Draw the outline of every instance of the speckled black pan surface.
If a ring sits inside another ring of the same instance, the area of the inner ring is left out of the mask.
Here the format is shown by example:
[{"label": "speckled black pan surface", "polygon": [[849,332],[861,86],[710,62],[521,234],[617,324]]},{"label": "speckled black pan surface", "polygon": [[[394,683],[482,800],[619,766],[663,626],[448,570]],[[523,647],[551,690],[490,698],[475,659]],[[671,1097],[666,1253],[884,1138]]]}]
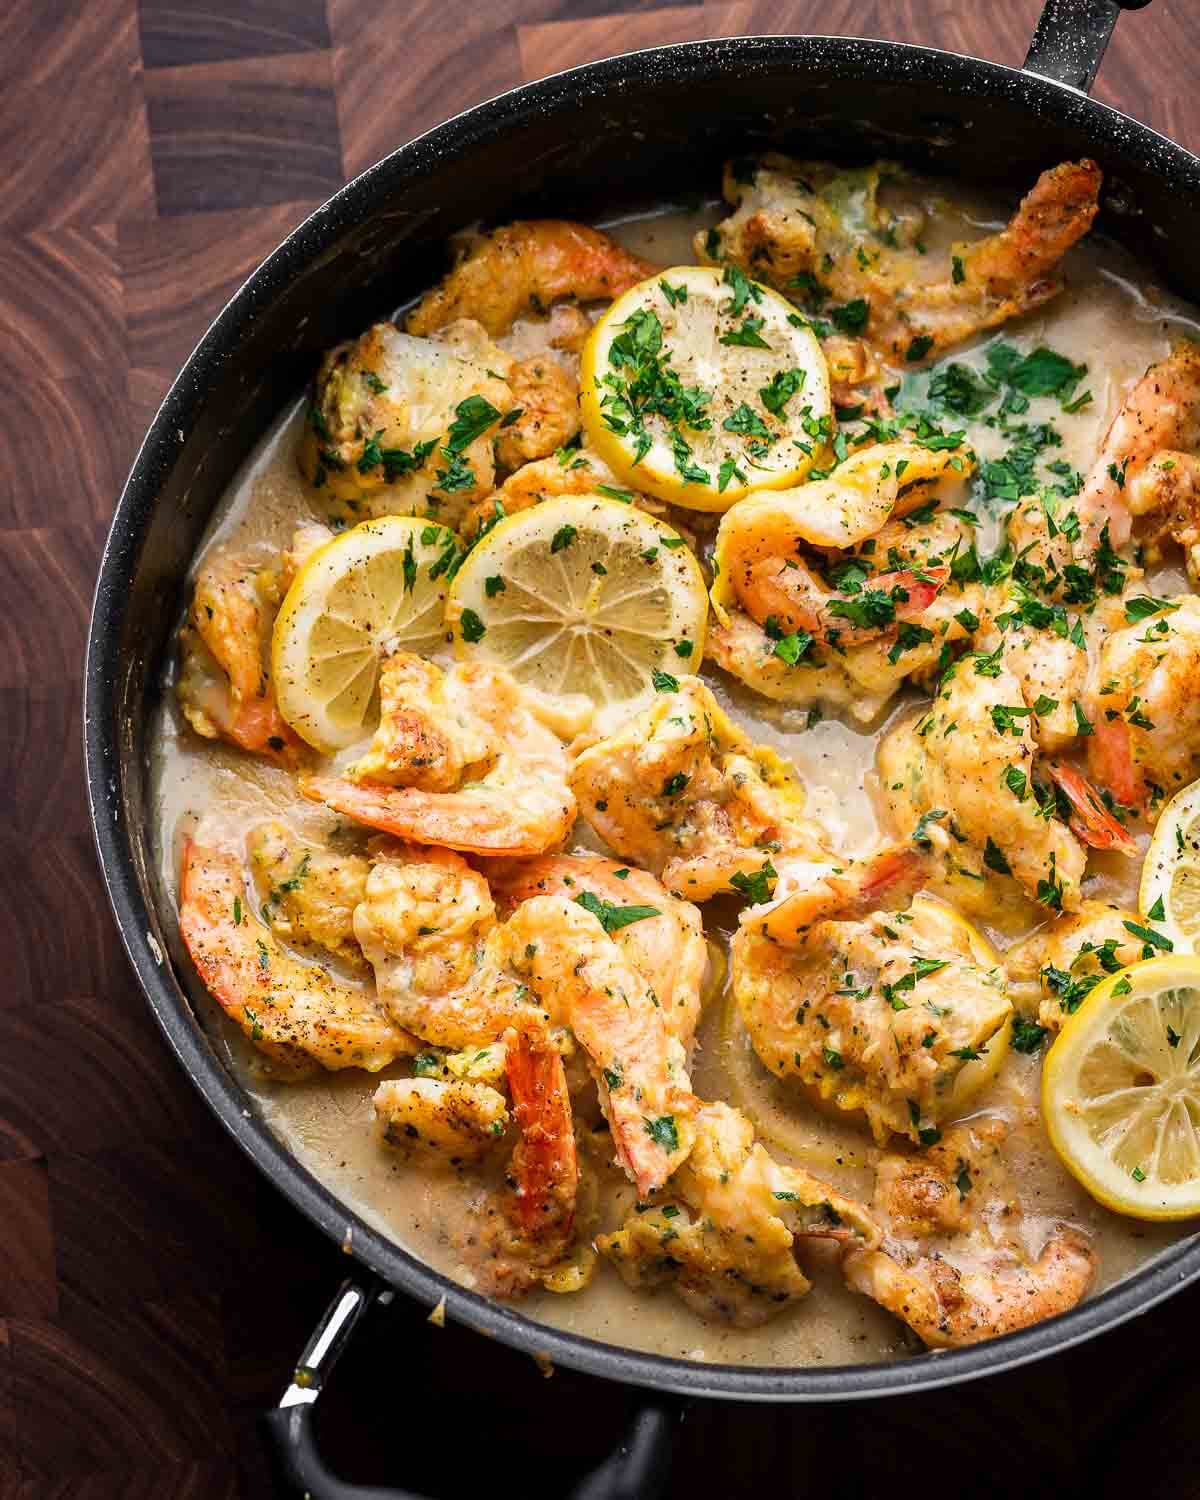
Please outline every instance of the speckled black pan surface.
[{"label": "speckled black pan surface", "polygon": [[790,1370],[702,1365],[629,1351],[547,1328],[456,1286],[356,1218],[287,1153],[254,1114],[247,1096],[211,1050],[170,961],[174,913],[157,885],[150,853],[145,734],[186,570],[203,528],[229,480],[266,426],[309,377],[320,351],[406,300],[441,273],[446,236],[476,219],[500,220],[532,213],[591,218],[623,208],[715,192],[722,156],[767,146],[848,160],[888,156],[934,171],[1025,188],[1046,165],[1081,155],[1095,156],[1107,174],[1101,230],[1115,234],[1152,264],[1173,289],[1200,301],[1200,160],[1151,130],[1069,88],[1020,71],[926,48],[838,38],[749,38],[684,44],[613,58],[532,84],[480,105],[408,144],[349,184],[296,230],[233,297],[181,371],[146,437],[116,511],[99,578],[88,650],[85,708],[87,769],[95,835],[114,910],[139,981],[172,1049],[229,1132],[292,1202],[380,1277],[431,1306],[445,1296],[447,1315],[521,1349],[610,1378],[683,1392],[744,1399],[831,1400],[916,1390],[973,1378],[1046,1355],[1122,1322],[1200,1276],[1200,1242],[1184,1241],[1128,1280],[1055,1320],[971,1349],[870,1366]]}]

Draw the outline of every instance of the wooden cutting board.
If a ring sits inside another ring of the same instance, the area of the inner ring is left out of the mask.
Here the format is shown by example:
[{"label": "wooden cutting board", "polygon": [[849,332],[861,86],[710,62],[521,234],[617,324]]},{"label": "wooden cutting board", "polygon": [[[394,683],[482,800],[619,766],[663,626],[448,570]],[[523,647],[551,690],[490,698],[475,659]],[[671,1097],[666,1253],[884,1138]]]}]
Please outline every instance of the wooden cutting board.
[{"label": "wooden cutting board", "polygon": [[[343,1258],[274,1195],[208,1116],[165,1051],[128,974],[96,872],[81,787],[80,666],[96,562],[115,498],[140,437],[171,377],[226,296],[288,230],[347,177],[447,114],[523,81],[619,50],[718,34],[810,31],[904,38],[1019,63],[1039,0],[755,0],[661,6],[629,0],[4,0],[0,16],[0,831],[0,1477],[0,1500],[260,1497],[274,1494],[253,1419],[279,1390],[313,1320],[345,1269]],[[671,1496],[822,1495],[1187,1496],[1200,1494],[1192,1436],[1200,1389],[1191,1335],[1200,1336],[1200,1287],[1099,1342],[1023,1372],[944,1394],[851,1408],[693,1408],[682,1428]],[[556,1496],[613,1442],[634,1395],[560,1372],[545,1381],[531,1362],[458,1329],[434,1330],[407,1304],[379,1322],[345,1362],[323,1418],[329,1454],[352,1477],[422,1487],[430,1495]],[[1096,93],[1200,149],[1200,19],[1196,0],[1162,0],[1122,21]]]}]

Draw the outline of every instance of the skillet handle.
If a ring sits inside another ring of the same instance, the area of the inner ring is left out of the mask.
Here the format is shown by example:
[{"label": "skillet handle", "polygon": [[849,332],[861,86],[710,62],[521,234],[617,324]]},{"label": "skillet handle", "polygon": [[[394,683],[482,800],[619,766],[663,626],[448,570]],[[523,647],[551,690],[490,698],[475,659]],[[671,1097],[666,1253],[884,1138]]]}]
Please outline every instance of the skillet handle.
[{"label": "skillet handle", "polygon": [[1151,0],[1046,0],[1022,68],[1086,93],[1090,91],[1121,11],[1143,9]]},{"label": "skillet handle", "polygon": [[[364,1314],[374,1305],[388,1305],[395,1294],[377,1282],[366,1287],[353,1280],[344,1281],[305,1347],[291,1383],[276,1408],[264,1415],[263,1424],[273,1446],[284,1483],[309,1500],[424,1500],[408,1490],[347,1484],[327,1469],[319,1453],[314,1430],[315,1406],[328,1376]],[[676,1416],[660,1403],[648,1403],[639,1410],[619,1446],[573,1490],[564,1500],[660,1500],[669,1476]]]}]

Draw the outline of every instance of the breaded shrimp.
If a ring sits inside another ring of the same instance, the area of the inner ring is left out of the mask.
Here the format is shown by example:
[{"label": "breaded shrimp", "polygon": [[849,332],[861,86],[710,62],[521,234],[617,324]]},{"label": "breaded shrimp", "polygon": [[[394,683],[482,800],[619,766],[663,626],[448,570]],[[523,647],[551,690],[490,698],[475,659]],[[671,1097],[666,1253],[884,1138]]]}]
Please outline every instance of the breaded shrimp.
[{"label": "breaded shrimp", "polygon": [[[904,910],[861,910],[883,900],[877,860],[862,866],[861,891],[841,895],[851,884],[848,874],[828,879],[828,898],[816,901],[808,890],[773,908],[767,921],[745,920],[732,942],[732,989],[758,1059],[777,1077],[797,1081],[816,1097],[843,1110],[863,1113],[880,1144],[895,1132],[916,1139],[957,1105],[953,1084],[968,1062],[984,1055],[1012,1013],[1002,968],[981,961],[962,922],[938,902],[919,898]],[[882,856],[885,869],[897,856]]]},{"label": "breaded shrimp", "polygon": [[524,704],[520,688],[504,671],[481,663],[464,663],[444,672],[410,653],[397,652],[387,661],[381,679],[381,723],[368,754],[343,777],[311,777],[300,784],[304,795],[364,824],[401,838],[473,853],[500,855],[536,855],[563,844],[575,820],[576,802],[567,784],[568,758],[560,741]]},{"label": "breaded shrimp", "polygon": [[820,829],[804,816],[804,790],[792,769],[771,749],[754,744],[720,708],[708,687],[697,677],[680,678],[677,692],[658,694],[653,704],[612,736],[589,747],[577,759],[570,778],[582,814],[612,849],[657,874],[670,890],[690,900],[703,900],[771,867],[772,875],[784,855],[823,859],[827,854]]},{"label": "breaded shrimp", "polygon": [[689,1084],[684,1047],[667,1024],[660,998],[605,930],[599,917],[565,896],[536,896],[519,905],[502,929],[508,964],[524,979],[554,1022],[569,1026],[588,1057],[611,1133],[617,1161],[643,1196],[661,1186],[691,1148],[696,1101]]},{"label": "breaded shrimp", "polygon": [[180,633],[181,667],[176,693],[185,719],[201,737],[225,739],[244,750],[291,763],[304,749],[278,712],[267,669],[267,656],[271,631],[279,602],[275,575],[266,565],[221,547],[207,556],[198,573],[186,623]]},{"label": "breaded shrimp", "polygon": [[842,1264],[848,1284],[905,1321],[930,1348],[961,1346],[1011,1332],[1068,1310],[1085,1297],[1096,1271],[1096,1256],[1085,1236],[1069,1225],[1056,1225],[1035,1257],[1028,1252],[1020,1232],[1022,1212],[1000,1154],[1006,1127],[998,1120],[983,1120],[957,1126],[927,1152],[916,1156],[885,1155],[878,1168],[874,1212],[885,1229],[881,1247],[850,1247]]},{"label": "breaded shrimp", "polygon": [[1003,645],[997,654],[966,656],[945,674],[931,708],[916,718],[902,721],[885,735],[879,746],[879,766],[885,802],[897,835],[904,837],[918,835],[936,854],[934,869],[962,900],[964,883],[951,878],[964,871],[979,884],[977,900],[993,900],[983,879],[986,869],[999,876],[1011,874],[1023,891],[1052,911],[1078,908],[1086,854],[1077,839],[1053,814],[1054,799],[1038,792],[1032,777],[1037,753],[1030,714],[1016,677],[1006,668]]},{"label": "breaded shrimp", "polygon": [[756,1140],[752,1124],[724,1102],[703,1105],[696,1118],[696,1140],[691,1153],[651,1208],[631,1214],[619,1231],[600,1236],[596,1245],[632,1289],[669,1285],[699,1317],[747,1328],[767,1321],[810,1290],[810,1283],[795,1260],[796,1240],[811,1236],[874,1246],[880,1234],[866,1210],[807,1172],[777,1164]]},{"label": "breaded shrimp", "polygon": [[240,855],[232,849],[190,839],[184,845],[180,900],[180,932],[202,981],[227,1014],[270,1061],[274,1072],[285,1078],[304,1078],[322,1067],[332,1070],[355,1066],[374,1073],[396,1059],[419,1051],[419,1041],[385,1016],[368,993],[338,982],[324,968],[305,962],[287,951],[255,916],[255,905],[247,892]]},{"label": "breaded shrimp", "polygon": [[1136,912],[1093,899],[1084,900],[1077,912],[1055,919],[1007,951],[1003,957],[1014,1004],[1028,1013],[1035,1012],[1040,1025],[1055,1033],[1103,978],[1142,958],[1145,944],[1132,933],[1128,924],[1140,925],[1141,919]]},{"label": "breaded shrimp", "polygon": [[560,300],[570,298],[581,303],[612,300],[655,271],[655,266],[628,252],[605,233],[584,225],[561,220],[517,221],[464,242],[463,254],[454,269],[407,314],[407,332],[424,336],[463,316],[476,320],[493,336],[504,335],[523,312],[543,313]]},{"label": "breaded shrimp", "polygon": [[921,220],[889,213],[879,201],[880,188],[887,179],[904,180],[904,170],[886,161],[869,168],[846,169],[769,154],[755,162],[728,164],[724,181],[724,196],[737,210],[723,224],[697,235],[696,252],[710,262],[732,261],[757,278],[816,302],[866,303],[864,337],[885,359],[910,365],[939,354],[979,332],[1040,307],[1063,288],[1057,265],[1070,247],[1087,232],[1097,212],[1101,173],[1094,161],[1066,162],[1043,173],[1004,230],[974,242],[955,244],[944,267],[928,261],[917,249]]},{"label": "breaded shrimp", "polygon": [[699,911],[692,903],[672,896],[658,880],[647,872],[595,855],[550,855],[530,860],[488,862],[486,873],[500,918],[505,918],[522,902],[537,896],[565,896],[609,919],[612,937],[625,956],[649,984],[660,1003],[667,1028],[690,1050],[700,1013],[701,989],[709,959]]}]

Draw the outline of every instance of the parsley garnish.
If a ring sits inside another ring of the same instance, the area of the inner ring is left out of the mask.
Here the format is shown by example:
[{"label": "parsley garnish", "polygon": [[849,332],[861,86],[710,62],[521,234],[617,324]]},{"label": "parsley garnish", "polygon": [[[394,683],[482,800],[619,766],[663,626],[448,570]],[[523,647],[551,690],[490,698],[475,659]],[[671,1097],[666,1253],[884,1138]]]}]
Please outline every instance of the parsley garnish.
[{"label": "parsley garnish", "polygon": [[676,1122],[673,1116],[667,1115],[653,1120],[645,1119],[646,1131],[653,1141],[669,1154],[673,1153],[679,1149],[679,1140]]},{"label": "parsley garnish", "polygon": [[660,909],[647,905],[618,906],[599,897],[591,891],[583,891],[573,900],[598,919],[606,932],[611,933],[642,920],[661,915]]},{"label": "parsley garnish", "polygon": [[730,879],[730,887],[743,896],[748,903],[755,905],[764,903],[770,899],[778,873],[767,859],[758,871],[752,873],[736,872]]}]

